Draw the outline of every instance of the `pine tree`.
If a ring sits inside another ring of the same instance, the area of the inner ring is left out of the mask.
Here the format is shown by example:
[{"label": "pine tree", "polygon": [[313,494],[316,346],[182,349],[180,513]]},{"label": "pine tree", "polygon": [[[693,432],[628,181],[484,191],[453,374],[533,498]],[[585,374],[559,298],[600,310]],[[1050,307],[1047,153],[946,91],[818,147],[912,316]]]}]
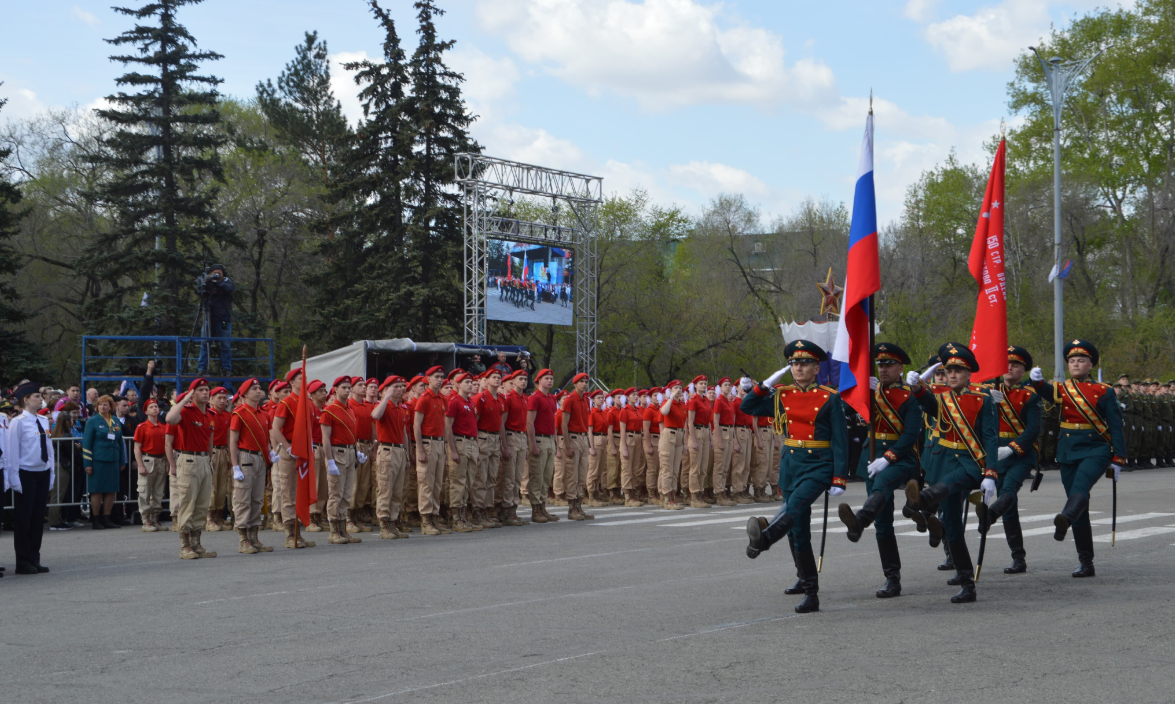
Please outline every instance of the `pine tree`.
[{"label": "pine tree", "polygon": [[417,11],[419,44],[410,62],[413,98],[410,104],[410,118],[416,130],[415,153],[407,184],[410,213],[406,235],[414,262],[419,266],[419,286],[415,293],[415,309],[419,339],[429,340],[458,335],[463,318],[461,280],[463,249],[460,199],[456,185],[454,164],[456,153],[482,150],[469,136],[467,129],[474,119],[468,112],[459,90],[464,76],[449,69],[444,62],[444,55],[456,42],[438,40],[434,18],[445,14],[433,0],[418,0],[413,4]]},{"label": "pine tree", "polygon": [[[36,378],[37,373],[44,373],[45,366],[34,345],[27,341],[23,333],[11,327],[25,322],[29,317],[16,305],[20,297],[16,287],[7,280],[0,279],[0,382],[6,386],[25,378]],[[7,278],[17,274],[22,268],[21,258],[7,242],[18,233],[18,222],[24,215],[18,208],[22,198],[21,192],[17,186],[9,181],[8,172],[1,166],[11,153],[10,149],[0,148],[0,277]],[[0,111],[5,106],[7,99],[0,99]]]},{"label": "pine tree", "polygon": [[306,32],[304,43],[295,48],[295,56],[278,77],[276,87],[270,79],[257,85],[257,97],[259,106],[282,140],[297,149],[308,163],[320,174],[323,184],[329,183],[336,165],[339,150],[345,148],[350,131],[338,100],[334,96],[330,86],[330,70],[327,43],[319,40],[316,32]]},{"label": "pine tree", "polygon": [[318,247],[327,263],[322,272],[309,281],[316,291],[317,332],[334,344],[346,344],[357,338],[376,339],[395,336],[413,336],[412,292],[420,275],[414,270],[404,246],[404,205],[401,182],[412,159],[413,129],[406,113],[410,80],[405,56],[392,17],[374,0],[369,0],[371,11],[385,32],[382,61],[363,61],[346,64],[345,70],[354,71],[365,116],[341,158],[338,179],[332,183],[327,198],[333,213],[320,227],[326,235]]},{"label": "pine tree", "polygon": [[116,226],[91,244],[83,259],[85,273],[101,283],[101,292],[84,307],[87,327],[94,332],[148,332],[166,335],[189,334],[197,308],[193,290],[195,279],[213,246],[240,243],[214,212],[217,182],[223,179],[217,150],[226,141],[219,127],[217,77],[199,73],[200,63],[223,58],[216,52],[198,50],[196,40],[176,19],[177,9],[203,0],[154,0],[137,9],[115,7],[115,11],[143,23],[106,42],[116,46],[135,46],[134,53],[109,57],[113,61],[136,67],[116,80],[117,85],[139,90],[134,93],[119,92],[106,98],[113,106],[96,113],[116,126],[95,162],[112,170],[114,176],[91,196],[110,209]]}]

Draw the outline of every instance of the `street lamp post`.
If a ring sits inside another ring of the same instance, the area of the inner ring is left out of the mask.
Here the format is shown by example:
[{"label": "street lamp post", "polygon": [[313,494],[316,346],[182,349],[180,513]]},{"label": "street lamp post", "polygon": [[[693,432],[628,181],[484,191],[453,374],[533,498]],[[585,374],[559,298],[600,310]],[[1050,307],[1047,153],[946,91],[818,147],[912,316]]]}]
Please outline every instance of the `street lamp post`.
[{"label": "street lamp post", "polygon": [[1063,107],[1067,91],[1073,79],[1082,73],[1086,68],[1101,52],[1085,60],[1067,62],[1059,57],[1053,57],[1046,62],[1035,47],[1028,47],[1033,51],[1041,65],[1051,97],[1054,121],[1054,270],[1054,344],[1055,364],[1054,379],[1063,380],[1065,367],[1063,357],[1064,334],[1063,315],[1063,282],[1060,276],[1062,257],[1061,195],[1061,176],[1060,139]]}]

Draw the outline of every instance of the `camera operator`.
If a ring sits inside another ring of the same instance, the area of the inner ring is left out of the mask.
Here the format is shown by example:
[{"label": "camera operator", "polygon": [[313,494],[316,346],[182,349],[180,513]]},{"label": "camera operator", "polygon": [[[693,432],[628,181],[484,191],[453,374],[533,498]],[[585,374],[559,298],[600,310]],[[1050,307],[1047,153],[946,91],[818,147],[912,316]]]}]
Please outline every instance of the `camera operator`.
[{"label": "camera operator", "polygon": [[[225,265],[215,264],[208,268],[198,284],[197,291],[206,307],[210,331],[209,337],[225,339],[219,343],[221,373],[227,376],[231,376],[232,366],[231,346],[228,340],[231,336],[232,328],[232,297],[235,285],[227,275]],[[202,343],[197,364],[198,373],[204,375],[208,369],[209,343]]]}]

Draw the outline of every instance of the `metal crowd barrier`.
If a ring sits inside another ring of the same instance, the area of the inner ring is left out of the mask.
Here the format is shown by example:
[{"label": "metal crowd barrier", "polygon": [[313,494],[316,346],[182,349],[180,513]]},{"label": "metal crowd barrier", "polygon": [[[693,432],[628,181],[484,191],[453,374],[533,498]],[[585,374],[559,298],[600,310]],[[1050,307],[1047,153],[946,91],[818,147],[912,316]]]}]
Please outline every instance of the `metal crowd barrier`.
[{"label": "metal crowd barrier", "polygon": [[[77,508],[86,519],[90,516],[90,504],[87,479],[82,460],[82,446],[80,438],[52,438],[57,472],[53,488],[49,492],[48,506],[52,524],[58,524],[61,508]],[[114,503],[124,505],[124,514],[130,520],[137,513],[138,499],[137,489],[138,479],[138,469],[134,459],[134,445],[132,437],[124,436],[123,440],[127,449],[128,465],[126,470],[120,471],[119,488]],[[7,510],[14,508],[13,491],[4,492],[1,508]],[[166,493],[162,501],[164,509],[170,508]]]}]

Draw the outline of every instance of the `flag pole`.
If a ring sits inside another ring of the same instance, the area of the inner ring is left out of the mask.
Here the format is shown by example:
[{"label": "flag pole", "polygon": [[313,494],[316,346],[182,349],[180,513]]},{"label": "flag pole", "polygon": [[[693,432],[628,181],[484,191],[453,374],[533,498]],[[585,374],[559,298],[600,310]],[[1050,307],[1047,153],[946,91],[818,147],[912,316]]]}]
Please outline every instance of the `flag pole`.
[{"label": "flag pole", "polygon": [[[870,361],[870,376],[877,376],[876,363],[873,352],[875,341],[875,299],[874,294],[870,294],[868,301],[868,321],[869,329],[868,336],[869,344],[868,353]],[[876,458],[876,439],[875,435],[876,401],[876,394],[871,390],[870,394],[869,417],[866,424],[869,435],[869,457],[871,464]],[[872,89],[870,93],[869,116],[873,116],[872,97]]]}]

